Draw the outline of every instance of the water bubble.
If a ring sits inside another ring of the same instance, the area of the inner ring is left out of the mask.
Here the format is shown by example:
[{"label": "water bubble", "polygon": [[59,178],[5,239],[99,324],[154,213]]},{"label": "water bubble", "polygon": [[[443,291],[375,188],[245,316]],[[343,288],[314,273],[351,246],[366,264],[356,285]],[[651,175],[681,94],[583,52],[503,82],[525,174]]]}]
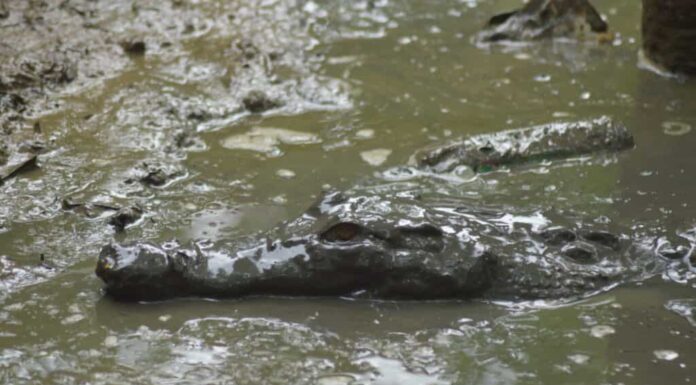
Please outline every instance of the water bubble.
[{"label": "water bubble", "polygon": [[85,316],[81,314],[74,314],[72,315],[67,317],[60,322],[64,325],[74,324],[79,322],[86,318],[85,317]]},{"label": "water bubble", "polygon": [[271,199],[273,203],[280,205],[283,205],[287,203],[287,198],[284,196],[286,195],[280,195],[276,196]]},{"label": "water bubble", "polygon": [[371,139],[375,136],[375,131],[371,129],[364,129],[356,132],[355,137],[358,139]]},{"label": "water bubble", "polygon": [[518,60],[530,60],[532,56],[526,53],[518,53],[514,55],[514,58]]},{"label": "water bubble", "polygon": [[280,169],[276,171],[276,175],[282,178],[286,179],[290,179],[295,177],[297,175],[292,170],[284,169]]},{"label": "water bubble", "polygon": [[663,131],[666,135],[673,136],[679,136],[687,134],[691,131],[691,125],[683,122],[672,121],[662,122]]},{"label": "water bubble", "polygon": [[406,36],[407,37],[402,37],[398,39],[398,43],[402,45],[407,45],[411,43],[412,41],[412,39],[411,38]]},{"label": "water bubble", "polygon": [[551,75],[545,74],[541,74],[534,76],[534,78],[533,79],[538,82],[549,82],[551,79]]},{"label": "water bubble", "polygon": [[373,150],[365,151],[360,153],[361,158],[370,165],[374,166],[378,166],[384,163],[392,152],[392,150],[386,149],[375,149]]},{"label": "water bubble", "polygon": [[653,353],[656,358],[660,360],[669,361],[671,361],[679,357],[679,355],[677,352],[670,350],[655,350]]},{"label": "water bubble", "polygon": [[305,3],[303,9],[306,12],[312,14],[316,12],[319,8],[319,7],[315,2],[311,1]]},{"label": "water bubble", "polygon": [[613,327],[606,325],[597,325],[593,327],[592,327],[590,331],[590,334],[594,337],[599,338],[603,338],[607,336],[615,333],[615,329]]},{"label": "water bubble", "polygon": [[573,354],[568,356],[568,359],[574,363],[579,365],[583,365],[587,363],[588,362],[590,358],[588,355],[582,354]]},{"label": "water bubble", "polygon": [[116,336],[107,336],[104,340],[104,346],[107,347],[114,347],[118,346],[118,337]]}]

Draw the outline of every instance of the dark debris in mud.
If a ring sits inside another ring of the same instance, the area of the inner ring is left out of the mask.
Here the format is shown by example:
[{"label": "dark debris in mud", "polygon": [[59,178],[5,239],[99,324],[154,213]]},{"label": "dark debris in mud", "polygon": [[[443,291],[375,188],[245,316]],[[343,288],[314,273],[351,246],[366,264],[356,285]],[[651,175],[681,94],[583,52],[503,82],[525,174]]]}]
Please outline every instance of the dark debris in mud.
[{"label": "dark debris in mud", "polygon": [[116,231],[123,231],[127,227],[138,222],[142,218],[143,214],[143,210],[138,206],[127,206],[119,209],[114,215],[109,218],[108,223],[109,225],[113,226]]},{"label": "dark debris in mud", "polygon": [[74,201],[72,198],[64,198],[61,203],[61,206],[64,211],[69,211],[88,218],[96,218],[102,216],[106,212],[117,212],[120,208],[114,204],[93,202],[87,203]]},{"label": "dark debris in mud", "polygon": [[61,202],[61,207],[63,211],[73,213],[88,219],[107,217],[107,223],[111,226],[118,232],[122,231],[126,228],[138,222],[143,216],[144,212],[143,208],[136,204],[124,204],[98,201],[86,202],[76,200],[72,197],[65,197]]},{"label": "dark debris in mud", "polygon": [[170,183],[179,178],[184,177],[186,173],[182,166],[174,163],[167,163],[159,161],[147,161],[138,165],[133,171],[136,179],[130,178],[125,181],[126,184],[131,184],[136,180],[146,186],[151,187],[162,187]]},{"label": "dark debris in mud", "polygon": [[43,87],[58,86],[69,83],[76,79],[78,71],[76,62],[72,59],[68,53],[56,50],[45,52],[39,51],[14,58],[0,67],[0,91],[5,93],[33,87]]},{"label": "dark debris in mud", "polygon": [[254,90],[249,92],[242,100],[245,109],[252,113],[262,113],[269,110],[277,108],[282,106],[281,102],[270,97],[264,92],[258,90]]},{"label": "dark debris in mud", "polygon": [[6,4],[3,2],[4,3],[0,3],[0,20],[8,18],[10,14]]},{"label": "dark debris in mud", "polygon": [[127,40],[120,43],[123,50],[128,54],[134,56],[141,56],[145,55],[146,51],[146,43],[142,40]]}]

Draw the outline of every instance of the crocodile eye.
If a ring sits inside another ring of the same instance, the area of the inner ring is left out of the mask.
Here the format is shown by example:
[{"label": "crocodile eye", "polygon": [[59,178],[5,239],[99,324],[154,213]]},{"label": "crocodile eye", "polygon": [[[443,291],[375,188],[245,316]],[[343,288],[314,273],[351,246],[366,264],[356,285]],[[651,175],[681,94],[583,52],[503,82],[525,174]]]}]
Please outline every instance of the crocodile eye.
[{"label": "crocodile eye", "polygon": [[346,242],[352,240],[359,235],[362,231],[362,227],[357,224],[349,222],[342,222],[332,226],[328,229],[323,232],[320,236],[323,240],[331,242]]}]

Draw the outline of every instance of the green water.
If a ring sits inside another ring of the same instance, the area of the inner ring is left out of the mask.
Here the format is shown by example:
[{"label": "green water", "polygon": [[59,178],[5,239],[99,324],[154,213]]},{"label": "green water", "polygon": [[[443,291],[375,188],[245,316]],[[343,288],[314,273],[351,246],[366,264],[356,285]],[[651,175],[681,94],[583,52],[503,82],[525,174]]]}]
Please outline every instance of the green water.
[{"label": "green water", "polygon": [[[144,57],[131,58],[99,80],[71,87],[53,96],[61,106],[36,115],[52,148],[40,158],[40,169],[23,174],[0,187],[0,351],[0,382],[10,384],[506,384],[686,384],[696,380],[695,272],[677,264],[648,281],[628,284],[578,303],[391,302],[338,299],[256,298],[222,301],[192,299],[146,304],[122,304],[104,297],[93,271],[98,250],[108,241],[220,238],[249,235],[301,214],[326,187],[348,188],[388,167],[406,164],[415,150],[468,135],[549,122],[609,115],[624,122],[636,136],[636,149],[605,159],[581,159],[564,165],[490,174],[458,187],[456,191],[485,203],[530,207],[565,205],[630,225],[637,233],[674,235],[695,227],[696,202],[696,132],[669,128],[696,126],[696,83],[663,78],[638,68],[640,4],[634,1],[596,2],[618,37],[613,46],[567,42],[511,47],[477,48],[470,39],[490,15],[518,6],[517,1],[342,1],[320,3],[286,0],[185,3],[154,2],[133,16],[130,3],[100,6],[100,28],[145,33],[148,50]],[[145,209],[145,219],[117,235],[102,216],[91,219],[60,209],[66,195],[84,201],[137,203]],[[181,177],[157,189],[122,183],[141,161],[161,161],[183,169]],[[262,89],[284,102],[284,107],[258,116],[242,112],[240,98],[248,89]],[[280,52],[280,59],[256,58],[244,69],[235,44],[249,40],[266,52]],[[185,149],[171,148],[176,130],[188,131],[196,144]],[[42,253],[54,269],[36,268]]]}]

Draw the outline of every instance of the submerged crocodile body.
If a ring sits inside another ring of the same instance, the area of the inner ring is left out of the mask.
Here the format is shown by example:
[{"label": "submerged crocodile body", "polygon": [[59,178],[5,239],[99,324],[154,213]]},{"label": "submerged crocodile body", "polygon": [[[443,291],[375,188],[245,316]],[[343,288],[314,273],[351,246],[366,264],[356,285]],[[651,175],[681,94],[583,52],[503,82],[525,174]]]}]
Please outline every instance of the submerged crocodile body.
[{"label": "submerged crocodile body", "polygon": [[415,157],[418,165],[439,172],[450,171],[459,166],[466,166],[476,171],[487,171],[503,166],[568,157],[604,151],[620,151],[634,147],[634,139],[625,126],[607,117],[601,117],[591,120],[572,122],[555,123],[505,131],[497,133],[477,136],[447,145],[421,151]]},{"label": "submerged crocodile body", "polygon": [[[100,253],[96,273],[106,283],[106,292],[114,297],[131,300],[159,299],[182,296],[231,297],[249,295],[279,295],[358,296],[411,299],[438,298],[474,298],[517,299],[578,297],[609,288],[627,279],[641,275],[655,258],[650,245],[634,240],[623,231],[605,228],[566,210],[562,216],[552,212],[481,208],[453,199],[422,198],[419,194],[378,194],[350,192],[328,194],[299,218],[281,224],[260,236],[234,240],[222,245],[200,240],[186,247],[173,242],[159,246],[147,243],[105,246]],[[437,172],[464,165],[482,171],[481,165],[503,165],[604,151],[616,151],[633,146],[632,137],[625,127],[606,118],[593,121],[555,124],[474,137],[446,147],[423,152],[418,158],[419,167]]]}]

